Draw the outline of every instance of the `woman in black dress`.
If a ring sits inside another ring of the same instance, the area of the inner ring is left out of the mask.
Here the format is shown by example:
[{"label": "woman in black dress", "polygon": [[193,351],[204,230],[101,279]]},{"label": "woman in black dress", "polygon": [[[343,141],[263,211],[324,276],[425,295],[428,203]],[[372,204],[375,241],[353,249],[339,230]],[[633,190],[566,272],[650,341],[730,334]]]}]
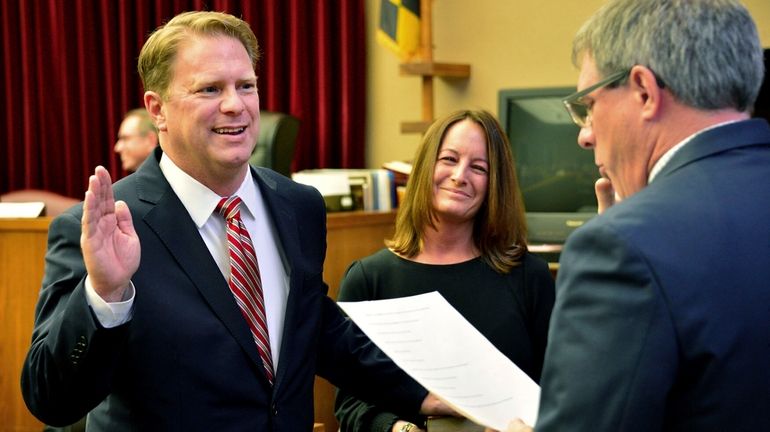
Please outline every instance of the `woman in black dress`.
[{"label": "woman in black dress", "polygon": [[[395,298],[437,291],[504,354],[535,381],[539,380],[546,343],[549,319],[554,300],[554,282],[546,262],[527,251],[524,211],[509,143],[497,120],[487,111],[458,111],[436,121],[427,132],[418,148],[404,199],[399,208],[394,237],[386,243],[387,247],[350,265],[340,287],[338,301],[359,301]],[[341,431],[416,432],[423,430],[426,419],[416,414],[393,413],[339,390],[335,404]]]}]

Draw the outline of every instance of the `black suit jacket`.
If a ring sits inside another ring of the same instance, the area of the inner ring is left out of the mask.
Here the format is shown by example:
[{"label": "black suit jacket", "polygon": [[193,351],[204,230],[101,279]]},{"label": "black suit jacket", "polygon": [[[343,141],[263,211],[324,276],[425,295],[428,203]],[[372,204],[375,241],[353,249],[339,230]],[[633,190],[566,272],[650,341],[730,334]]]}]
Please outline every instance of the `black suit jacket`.
[{"label": "black suit jacket", "polygon": [[133,317],[128,323],[111,329],[102,328],[87,305],[84,288],[85,269],[79,245],[82,204],[52,221],[50,228],[45,274],[36,314],[32,344],[23,369],[22,390],[29,409],[41,420],[55,426],[74,422],[93,409],[88,418],[88,429],[109,431],[132,430],[202,430],[299,431],[312,429],[314,374],[321,375],[336,384],[378,401],[385,392],[405,410],[416,410],[426,392],[407,377],[344,318],[327,294],[322,272],[326,246],[325,212],[322,198],[315,189],[298,184],[268,169],[256,168],[253,173],[281,243],[281,249],[291,277],[285,318],[284,333],[274,387],[268,385],[254,341],[226,283],[189,215],[161,173],[158,163],[161,153],[160,148],[137,172],[114,184],[115,197],[128,203],[141,244],[141,263],[132,280],[136,288]]},{"label": "black suit jacket", "polygon": [[677,152],[649,186],[587,223],[570,236],[561,257],[556,296],[542,378],[541,406],[536,431],[766,431],[770,423],[770,128],[763,119],[728,124],[701,133]]}]

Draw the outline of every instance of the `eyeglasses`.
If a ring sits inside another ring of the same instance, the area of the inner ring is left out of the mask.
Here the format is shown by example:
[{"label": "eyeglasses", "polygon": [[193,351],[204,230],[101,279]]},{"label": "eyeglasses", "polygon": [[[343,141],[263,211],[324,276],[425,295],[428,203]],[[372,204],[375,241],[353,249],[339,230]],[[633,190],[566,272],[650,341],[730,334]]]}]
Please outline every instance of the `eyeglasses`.
[{"label": "eyeglasses", "polygon": [[592,103],[587,103],[583,98],[592,92],[603,87],[615,85],[627,77],[631,69],[612,74],[605,79],[589,87],[575,93],[563,99],[562,101],[575,124],[582,128],[590,126],[591,111]]}]

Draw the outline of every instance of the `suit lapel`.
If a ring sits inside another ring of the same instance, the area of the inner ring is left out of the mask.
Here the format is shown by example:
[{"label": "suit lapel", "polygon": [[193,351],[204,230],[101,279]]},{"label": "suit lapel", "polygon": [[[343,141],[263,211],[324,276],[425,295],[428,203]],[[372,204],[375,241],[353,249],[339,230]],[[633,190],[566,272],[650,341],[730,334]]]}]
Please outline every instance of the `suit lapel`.
[{"label": "suit lapel", "polygon": [[294,207],[290,201],[277,186],[277,184],[260,170],[252,168],[252,173],[259,188],[266,207],[279,238],[280,244],[279,248],[284,265],[287,270],[290,285],[285,314],[282,342],[280,349],[280,360],[277,367],[275,379],[275,388],[278,389],[283,380],[291,354],[290,346],[294,338],[292,334],[293,322],[297,319],[296,311],[300,308],[296,307],[297,297],[301,291],[302,276],[297,261],[301,255],[299,236],[297,225],[297,217],[294,211]]},{"label": "suit lapel", "polygon": [[[262,364],[252,336],[244,319],[233,298],[226,281],[211,255],[197,228],[179,199],[169,185],[155,160],[153,164],[145,164],[137,173],[137,191],[139,199],[152,206],[144,215],[143,220],[158,237],[165,246],[176,264],[189,278],[191,282],[200,293],[223,324],[261,372]],[[156,159],[160,158],[158,150]]]},{"label": "suit lapel", "polygon": [[256,182],[281,243],[279,248],[282,260],[290,276],[295,267],[293,262],[299,255],[300,251],[298,250],[299,240],[299,236],[294,208],[290,200],[282,194],[278,188],[276,183],[266,176],[263,176],[260,170],[252,168],[252,175]]}]

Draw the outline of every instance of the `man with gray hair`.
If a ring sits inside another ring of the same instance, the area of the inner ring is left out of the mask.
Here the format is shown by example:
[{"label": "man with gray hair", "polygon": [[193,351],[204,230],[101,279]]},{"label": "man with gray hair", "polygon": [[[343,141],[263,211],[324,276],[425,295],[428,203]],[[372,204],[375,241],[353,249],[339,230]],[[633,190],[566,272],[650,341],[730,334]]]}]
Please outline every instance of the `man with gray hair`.
[{"label": "man with gray hair", "polygon": [[[575,38],[572,61],[579,67],[578,92],[563,101],[579,128],[578,145],[592,150],[602,178],[595,185],[602,213],[569,237],[562,254],[544,367],[537,431],[651,431],[766,430],[770,422],[770,176],[770,128],[766,121],[749,117],[763,78],[762,52],[754,22],[745,8],[735,0],[611,0],[587,21]],[[517,420],[508,430],[527,429]]]}]

